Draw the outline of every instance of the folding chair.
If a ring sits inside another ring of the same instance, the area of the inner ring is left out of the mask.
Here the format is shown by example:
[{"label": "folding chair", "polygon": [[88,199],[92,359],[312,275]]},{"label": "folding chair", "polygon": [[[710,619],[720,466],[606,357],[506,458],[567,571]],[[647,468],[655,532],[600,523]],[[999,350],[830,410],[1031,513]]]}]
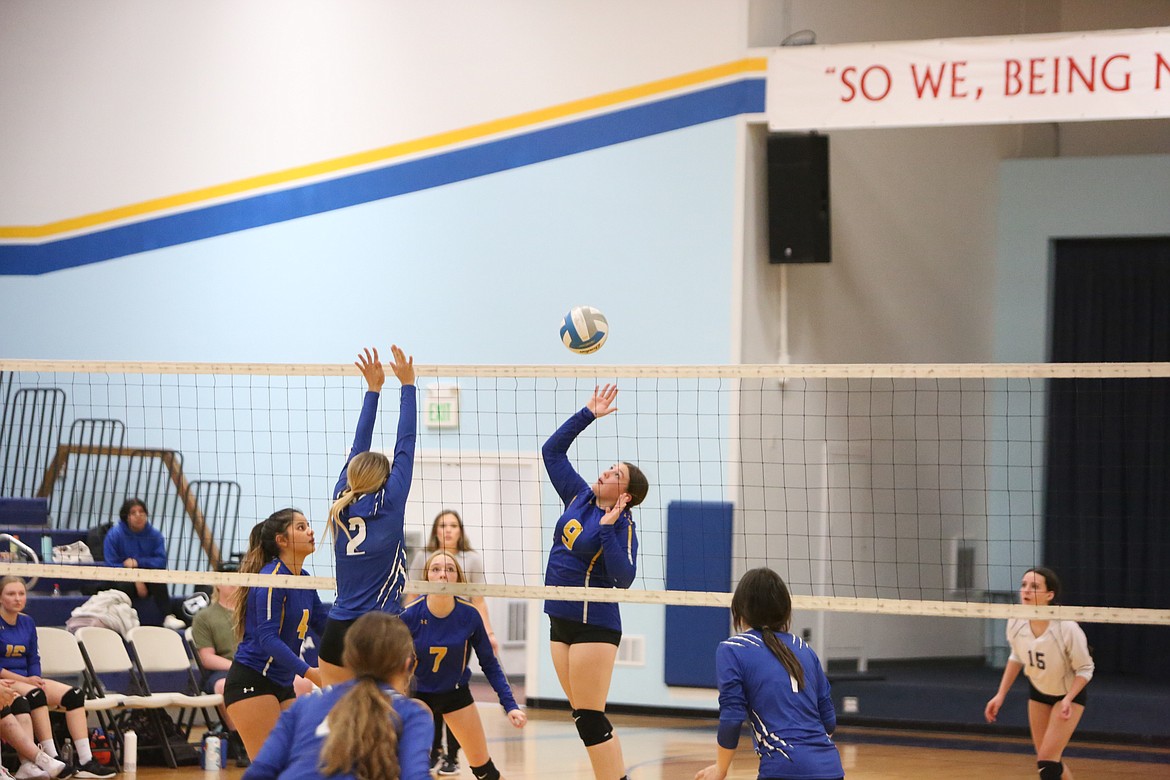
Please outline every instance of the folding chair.
[{"label": "folding chair", "polygon": [[[205,725],[210,731],[213,727],[209,711],[223,704],[223,697],[219,694],[204,694],[194,671],[191,659],[182,636],[174,630],[155,626],[139,626],[129,632],[128,641],[136,663],[143,676],[143,684],[146,690],[160,691],[170,696],[172,705],[191,712],[190,722],[184,726],[182,714],[178,720],[183,737],[188,737],[194,722],[194,711],[202,713]],[[217,712],[215,722],[221,726]]]},{"label": "folding chair", "polygon": [[[172,705],[172,697],[168,694],[151,694],[130,656],[122,637],[116,632],[105,627],[88,626],[77,629],[76,637],[88,669],[93,691],[97,696],[107,696],[107,686],[115,686],[115,692],[121,696],[123,711],[118,718],[111,719],[111,729],[119,754],[125,748],[122,721],[127,709],[145,709],[161,735],[166,733],[159,711]],[[175,769],[177,765],[174,754],[166,740],[162,740],[162,744],[158,746],[139,745],[139,752],[156,748],[161,749],[168,766]]]},{"label": "folding chair", "polygon": [[[86,697],[84,708],[87,713],[94,713],[99,725],[106,733],[113,733],[111,710],[122,709],[125,699],[119,695],[101,695],[95,691],[83,654],[74,635],[63,629],[47,627],[37,627],[38,644],[42,663],[42,676],[63,682],[74,684],[82,690]],[[116,770],[121,771],[120,763],[115,755],[114,762]]]}]

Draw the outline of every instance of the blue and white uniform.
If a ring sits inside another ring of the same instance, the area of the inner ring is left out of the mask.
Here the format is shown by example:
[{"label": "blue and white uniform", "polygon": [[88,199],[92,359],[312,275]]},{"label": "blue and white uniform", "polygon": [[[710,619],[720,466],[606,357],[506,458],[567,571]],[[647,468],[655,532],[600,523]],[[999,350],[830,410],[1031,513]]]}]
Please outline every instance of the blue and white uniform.
[{"label": "blue and white uniform", "polygon": [[439,619],[428,609],[425,596],[410,603],[400,616],[413,635],[418,664],[415,674],[415,688],[422,693],[441,693],[467,687],[471,673],[469,668],[470,652],[474,650],[481,668],[498,697],[506,713],[519,709],[502,668],[492,649],[480,613],[469,601],[456,597],[454,608],[450,614]]},{"label": "blue and white uniform", "polygon": [[[356,684],[351,680],[299,698],[280,718],[245,775],[248,780],[273,780],[280,778],[303,780],[325,780],[319,769],[320,751],[330,730],[326,718],[335,705]],[[433,722],[430,714],[421,703],[404,696],[384,683],[381,688],[391,700],[394,711],[398,717],[398,742],[399,776],[401,780],[430,780],[429,759]],[[354,780],[354,774],[329,775],[329,780]]]},{"label": "blue and white uniform", "polygon": [[0,668],[27,677],[41,677],[41,663],[39,653],[35,620],[26,614],[19,613],[13,626],[0,617],[0,650],[4,654],[0,658]]},{"label": "blue and white uniform", "polygon": [[[272,587],[253,587],[248,590],[244,635],[236,650],[234,662],[259,673],[278,686],[291,686],[296,676],[302,676],[310,667],[299,655],[302,644],[310,628],[317,633],[323,630],[327,614],[316,590]],[[260,574],[295,574],[307,576],[306,572],[292,572],[280,559],[273,559],[261,569]]]},{"label": "blue and white uniform", "polygon": [[[584,407],[566,421],[544,444],[542,454],[549,478],[567,508],[556,524],[545,577],[545,585],[608,588],[629,588],[635,578],[638,541],[630,509],[624,510],[612,525],[603,525],[599,522],[606,512],[598,506],[592,488],[574,469],[567,456],[568,448],[579,434],[595,420],[594,414]],[[545,601],[544,613],[557,618],[621,631],[620,614],[616,602]]]},{"label": "blue and white uniform", "polygon": [[753,629],[724,640],[717,649],[716,666],[720,711],[719,746],[729,749],[737,747],[741,724],[746,720],[751,724],[755,749],[760,759],[758,776],[788,780],[823,780],[843,777],[844,772],[838,751],[828,736],[836,728],[836,718],[830,695],[830,686],[814,651],[802,640],[789,633],[776,632],[777,640],[791,648],[803,669],[804,685],[799,691],[783,664],[767,647],[759,631]]},{"label": "blue and white uniform", "polygon": [[[406,579],[406,550],[404,536],[404,511],[412,480],[416,430],[416,389],[414,385],[402,385],[397,440],[389,476],[381,489],[374,493],[362,495],[340,513],[349,534],[334,529],[334,549],[336,557],[337,596],[329,615],[335,621],[353,620],[370,611],[383,611],[394,615],[401,611],[401,595]],[[379,398],[379,393],[366,392],[352,448],[333,493],[334,501],[347,487],[347,467],[354,456],[370,449]]]}]

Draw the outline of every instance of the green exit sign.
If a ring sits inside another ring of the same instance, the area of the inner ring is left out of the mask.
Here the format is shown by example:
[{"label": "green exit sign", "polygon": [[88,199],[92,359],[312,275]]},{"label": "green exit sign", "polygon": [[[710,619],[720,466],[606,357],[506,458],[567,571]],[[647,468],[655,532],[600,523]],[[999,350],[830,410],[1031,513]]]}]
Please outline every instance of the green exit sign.
[{"label": "green exit sign", "polygon": [[429,428],[453,428],[458,427],[459,406],[458,400],[458,387],[437,385],[425,389],[423,409],[425,425]]}]

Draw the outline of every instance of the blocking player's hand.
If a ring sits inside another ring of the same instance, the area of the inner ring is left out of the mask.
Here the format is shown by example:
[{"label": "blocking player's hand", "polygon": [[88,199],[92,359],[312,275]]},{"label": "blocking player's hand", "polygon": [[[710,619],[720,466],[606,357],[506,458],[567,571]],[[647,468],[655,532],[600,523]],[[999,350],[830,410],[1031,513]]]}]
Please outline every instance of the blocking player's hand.
[{"label": "blocking player's hand", "polygon": [[374,392],[380,392],[385,380],[385,373],[376,348],[364,348],[363,353],[359,353],[358,358],[355,364],[367,382],[368,390]]},{"label": "blocking player's hand", "polygon": [[391,345],[392,355],[391,369],[402,385],[411,385],[415,384],[416,376],[412,356],[408,356],[396,345]]}]

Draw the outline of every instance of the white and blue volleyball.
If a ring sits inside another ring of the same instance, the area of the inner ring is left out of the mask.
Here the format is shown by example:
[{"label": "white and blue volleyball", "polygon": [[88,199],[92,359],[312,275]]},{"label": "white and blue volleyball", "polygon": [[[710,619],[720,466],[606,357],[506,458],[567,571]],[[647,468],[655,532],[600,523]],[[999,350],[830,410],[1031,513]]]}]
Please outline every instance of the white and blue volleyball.
[{"label": "white and blue volleyball", "polygon": [[562,341],[567,348],[578,354],[587,354],[597,351],[606,341],[609,330],[607,319],[601,311],[591,306],[575,306],[564,316],[560,331]]}]

